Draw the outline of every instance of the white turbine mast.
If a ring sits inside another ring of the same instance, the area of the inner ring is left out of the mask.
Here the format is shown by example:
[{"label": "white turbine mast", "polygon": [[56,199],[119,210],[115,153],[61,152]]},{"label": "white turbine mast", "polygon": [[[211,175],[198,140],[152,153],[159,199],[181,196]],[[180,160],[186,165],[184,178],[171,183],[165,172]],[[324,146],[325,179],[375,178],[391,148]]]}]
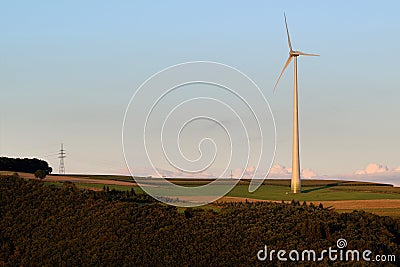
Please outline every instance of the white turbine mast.
[{"label": "white turbine mast", "polygon": [[298,93],[297,70],[297,56],[320,56],[317,54],[311,54],[293,50],[290,38],[286,17],[285,12],[284,15],[288,44],[290,50],[289,52],[289,56],[281,72],[279,77],[276,82],[273,90],[274,92],[283,74],[293,58],[294,58],[294,91],[293,124],[293,132],[292,155],[292,167],[291,190],[292,193],[301,193],[300,163],[299,150],[299,142],[298,119]]}]

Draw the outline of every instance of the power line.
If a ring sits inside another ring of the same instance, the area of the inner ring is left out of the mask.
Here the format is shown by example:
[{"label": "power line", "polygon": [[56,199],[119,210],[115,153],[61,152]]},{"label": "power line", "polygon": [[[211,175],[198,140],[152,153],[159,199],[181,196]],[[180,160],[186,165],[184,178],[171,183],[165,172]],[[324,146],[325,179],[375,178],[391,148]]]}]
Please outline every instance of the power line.
[{"label": "power line", "polygon": [[54,153],[50,153],[41,155],[38,155],[43,158],[52,157],[54,157],[59,155],[59,152],[52,152]]},{"label": "power line", "polygon": [[66,158],[65,154],[65,150],[63,148],[63,143],[61,143],[61,148],[58,154],[59,154],[58,158],[60,158],[59,169],[59,174],[65,174],[65,171],[64,158]]}]

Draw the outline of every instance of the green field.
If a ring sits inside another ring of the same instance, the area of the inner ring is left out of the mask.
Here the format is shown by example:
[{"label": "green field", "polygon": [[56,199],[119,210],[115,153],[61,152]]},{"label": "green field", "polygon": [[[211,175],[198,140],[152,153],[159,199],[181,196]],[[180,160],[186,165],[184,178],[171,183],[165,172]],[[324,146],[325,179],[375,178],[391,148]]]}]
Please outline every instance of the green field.
[{"label": "green field", "polygon": [[257,199],[270,200],[293,200],[291,199],[302,201],[322,201],[345,200],[357,200],[380,199],[400,199],[400,192],[399,188],[392,187],[376,186],[330,186],[308,187],[303,187],[303,193],[299,194],[290,194],[290,187],[286,186],[263,185],[254,192],[252,193],[248,192],[248,185],[238,185],[230,192],[229,192],[227,196]]},{"label": "green field", "polygon": [[[400,187],[393,187],[392,185],[377,183],[336,180],[318,180],[308,179],[302,180],[302,194],[290,194],[290,179],[266,179],[260,187],[255,192],[251,193],[248,191],[250,180],[240,180],[237,184],[226,196],[244,199],[254,199],[278,201],[289,201],[293,200],[311,202],[326,201],[355,200],[370,200],[383,201],[379,207],[360,206],[357,208],[380,215],[400,217],[400,207],[394,206],[385,206],[388,204],[384,200],[400,199]],[[58,186],[62,186],[63,181],[68,181],[68,177],[80,178],[80,182],[75,182],[76,186],[83,189],[98,190],[103,190],[104,186],[112,190],[124,191],[134,189],[136,193],[145,193],[139,186],[115,185],[112,181],[135,182],[130,176],[98,175],[71,175],[63,176],[53,175],[49,177],[60,177],[62,181],[44,181],[46,184]],[[171,182],[183,186],[192,187],[204,185],[213,181],[213,179],[167,178]],[[348,212],[353,210],[348,208],[343,207],[339,204],[333,204],[337,212]],[[152,184],[160,180],[156,178],[139,178],[143,181],[151,181]],[[206,208],[218,209],[218,205],[211,204]],[[97,184],[92,181],[84,182],[85,179],[97,180]],[[232,180],[226,178],[226,181],[231,182]],[[10,173],[0,173],[4,175]],[[213,195],[212,191],[209,195]],[[23,177],[24,174],[19,174]]]},{"label": "green field", "polygon": [[[400,199],[400,188],[385,184],[365,182],[346,181],[336,180],[312,180],[310,179],[302,181],[302,188],[303,192],[300,194],[290,194],[290,179],[266,179],[260,187],[255,192],[251,193],[248,190],[249,180],[242,180],[225,196],[254,199],[271,200],[279,200],[318,201],[352,200],[389,199]],[[102,189],[105,184],[109,189],[122,190],[130,190],[131,186],[119,185],[111,185],[106,182],[102,183],[101,180],[109,180],[129,182],[134,180],[128,176],[99,175],[67,175],[73,177],[84,179],[95,179],[100,180],[98,184],[90,183],[75,183],[79,188],[95,188]],[[178,185],[191,187],[204,185],[214,180],[212,179],[207,179],[169,178],[168,180]],[[134,187],[136,192],[140,193],[144,191],[139,187]],[[149,180],[153,182],[158,179],[142,178],[143,181]],[[55,182],[48,182],[55,184]]]},{"label": "green field", "polygon": [[[266,179],[263,183],[254,193],[248,192],[249,180],[242,180],[225,196],[252,199],[284,201],[289,201],[293,200],[310,202],[348,200],[374,200],[378,201],[384,199],[400,199],[400,188],[391,185],[378,183],[362,182],[334,180],[302,180],[302,187],[303,193],[299,194],[290,194],[290,179]],[[400,217],[400,208],[387,207],[373,208],[368,208],[362,207],[364,211],[370,212],[378,215],[385,216]],[[167,179],[177,185],[192,187],[204,185],[213,181],[213,179],[171,179]],[[80,183],[76,186],[84,188],[103,188],[103,184],[88,184]],[[130,190],[130,186],[108,185],[110,189],[121,190]],[[103,176],[107,179],[123,181],[129,181],[130,177],[123,177]],[[339,212],[350,212],[354,209],[342,209],[340,205],[336,205],[335,210]],[[210,204],[202,208],[218,208],[218,205]],[[134,187],[137,194],[144,191],[139,187]],[[87,178],[96,178],[92,176]],[[149,178],[143,178],[144,180]]]},{"label": "green field", "polygon": [[[254,199],[271,200],[279,200],[318,201],[351,200],[386,199],[400,199],[400,188],[385,184],[364,182],[332,180],[311,180],[313,179],[302,180],[302,187],[303,193],[299,194],[290,194],[290,179],[266,179],[260,187],[255,192],[251,193],[248,190],[249,180],[241,180],[226,196]],[[74,177],[84,179],[94,179],[99,180],[99,184],[79,182],[74,184],[81,188],[92,188],[103,189],[104,184],[111,189],[120,190],[130,190],[131,186],[119,185],[110,185],[104,180],[109,180],[129,182],[133,182],[133,179],[129,176],[101,175],[68,175],[68,177]],[[186,178],[169,178],[168,180],[178,185],[191,187],[204,185],[213,181],[213,179],[197,179],[197,180]],[[142,178],[142,181],[150,180],[157,181],[157,178]],[[141,193],[144,191],[139,187],[134,187],[136,192]],[[47,183],[58,184],[54,182]]]}]

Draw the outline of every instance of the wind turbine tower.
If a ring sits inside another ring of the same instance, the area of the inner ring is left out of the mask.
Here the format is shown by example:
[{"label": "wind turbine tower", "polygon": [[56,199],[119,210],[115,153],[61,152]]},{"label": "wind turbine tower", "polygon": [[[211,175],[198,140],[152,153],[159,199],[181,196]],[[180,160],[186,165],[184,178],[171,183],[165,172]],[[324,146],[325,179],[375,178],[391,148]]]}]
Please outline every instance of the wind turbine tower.
[{"label": "wind turbine tower", "polygon": [[275,84],[274,88],[274,92],[281,77],[293,58],[294,58],[294,91],[293,114],[293,132],[292,155],[292,167],[291,190],[292,193],[300,193],[301,191],[300,163],[299,150],[299,141],[298,118],[298,93],[297,70],[297,56],[320,56],[317,54],[310,54],[299,51],[293,51],[287,24],[286,15],[284,14],[285,23],[288,42],[289,48],[289,56],[282,70],[278,79]]}]

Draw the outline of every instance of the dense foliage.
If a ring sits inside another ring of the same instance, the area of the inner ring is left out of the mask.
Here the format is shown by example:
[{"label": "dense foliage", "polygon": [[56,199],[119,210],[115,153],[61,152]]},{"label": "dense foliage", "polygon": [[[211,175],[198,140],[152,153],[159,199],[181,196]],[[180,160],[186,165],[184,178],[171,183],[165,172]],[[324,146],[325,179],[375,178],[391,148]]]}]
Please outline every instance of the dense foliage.
[{"label": "dense foliage", "polygon": [[50,167],[46,161],[35,158],[31,159],[27,158],[16,158],[0,157],[0,171],[8,171],[19,172],[34,173],[38,170],[42,170],[46,172],[46,174],[50,174],[52,172],[52,168]]},{"label": "dense foliage", "polygon": [[35,170],[34,176],[37,178],[43,179],[45,178],[47,174],[46,171],[42,170],[37,170],[36,172]]},{"label": "dense foliage", "polygon": [[[196,208],[180,212],[177,208],[154,202],[149,196],[137,194],[133,190],[124,192],[109,190],[99,192],[80,190],[70,183],[65,183],[62,187],[48,186],[37,180],[24,180],[15,176],[0,177],[0,265],[37,266],[95,266],[99,265],[116,266],[277,266],[295,266],[299,263],[270,261],[261,262],[257,261],[257,252],[266,245],[271,249],[299,249],[312,249],[319,251],[335,246],[337,238],[345,238],[348,242],[348,248],[361,250],[369,249],[375,253],[400,255],[400,244],[399,221],[389,217],[381,217],[363,212],[355,212],[347,214],[339,214],[319,206],[307,205],[294,202],[290,204],[276,203],[231,203],[221,204],[219,212]],[[348,266],[348,262],[334,262],[325,260],[322,265]],[[306,262],[312,266],[318,263]]]}]

